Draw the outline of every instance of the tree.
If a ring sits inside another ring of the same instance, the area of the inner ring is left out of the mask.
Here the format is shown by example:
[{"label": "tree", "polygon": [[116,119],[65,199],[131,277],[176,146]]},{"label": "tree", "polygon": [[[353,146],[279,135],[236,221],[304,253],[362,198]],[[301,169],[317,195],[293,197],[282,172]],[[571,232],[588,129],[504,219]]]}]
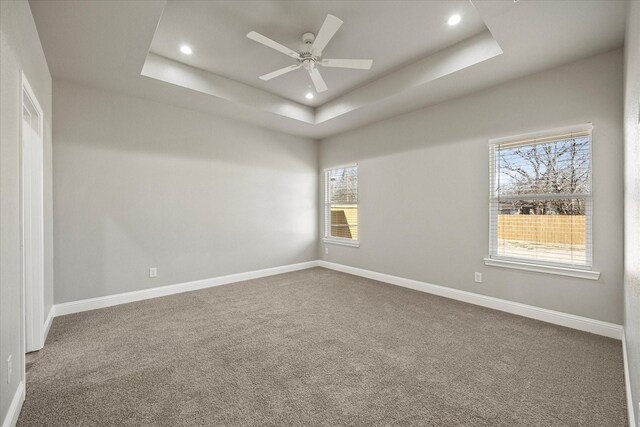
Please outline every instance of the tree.
[{"label": "tree", "polygon": [[330,171],[329,178],[330,182],[331,202],[338,203],[350,204],[357,203],[357,167],[350,167],[348,168],[337,169]]},{"label": "tree", "polygon": [[[576,215],[584,215],[586,207],[584,195],[590,192],[589,167],[590,158],[588,137],[576,137],[562,140],[498,149],[499,170],[498,179],[499,196],[510,196],[523,195],[522,199],[517,200],[513,197],[508,197],[509,204],[523,213]],[[536,195],[536,198],[527,199],[527,195]],[[523,212],[524,208],[534,212]],[[562,194],[567,198],[558,198]]]}]

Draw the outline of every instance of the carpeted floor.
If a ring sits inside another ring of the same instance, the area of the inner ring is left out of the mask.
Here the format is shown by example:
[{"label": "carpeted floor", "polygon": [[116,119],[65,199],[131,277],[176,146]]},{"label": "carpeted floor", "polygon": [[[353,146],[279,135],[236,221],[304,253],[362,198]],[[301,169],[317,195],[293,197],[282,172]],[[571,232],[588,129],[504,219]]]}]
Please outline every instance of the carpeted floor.
[{"label": "carpeted floor", "polygon": [[18,426],[160,425],[165,426],[218,425],[299,425],[562,426],[625,426],[627,422],[621,342],[321,268],[316,268],[251,281],[56,318],[45,346],[30,369],[25,402]]}]

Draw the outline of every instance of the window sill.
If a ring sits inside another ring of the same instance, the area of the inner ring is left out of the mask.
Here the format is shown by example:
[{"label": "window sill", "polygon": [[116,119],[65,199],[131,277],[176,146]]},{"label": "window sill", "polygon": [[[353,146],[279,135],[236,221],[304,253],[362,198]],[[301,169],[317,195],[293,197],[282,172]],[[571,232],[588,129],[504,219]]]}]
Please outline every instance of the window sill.
[{"label": "window sill", "polygon": [[347,246],[352,247],[359,247],[359,242],[357,241],[344,239],[339,239],[323,238],[322,240],[324,243],[331,244]]},{"label": "window sill", "polygon": [[503,260],[491,258],[484,258],[485,265],[490,266],[515,269],[536,272],[552,274],[579,278],[593,280],[599,280],[600,272],[563,267],[549,266],[528,263],[524,262]]}]

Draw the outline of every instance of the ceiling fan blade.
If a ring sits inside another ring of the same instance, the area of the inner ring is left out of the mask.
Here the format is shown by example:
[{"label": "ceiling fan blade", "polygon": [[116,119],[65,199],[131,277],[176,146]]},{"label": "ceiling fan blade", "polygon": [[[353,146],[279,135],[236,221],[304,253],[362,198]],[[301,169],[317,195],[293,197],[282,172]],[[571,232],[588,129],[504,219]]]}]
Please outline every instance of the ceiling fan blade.
[{"label": "ceiling fan blade", "polygon": [[328,88],[321,75],[318,69],[317,68],[313,68],[309,70],[308,69],[309,74],[318,93],[328,90]]},{"label": "ceiling fan blade", "polygon": [[335,16],[328,14],[322,26],[317,35],[311,48],[312,52],[319,56],[321,55],[323,50],[338,30],[343,23],[344,22]]},{"label": "ceiling fan blade", "polygon": [[287,55],[296,59],[300,59],[300,54],[270,39],[265,36],[254,31],[252,31],[247,34],[248,38],[253,40],[266,46],[279,51]]},{"label": "ceiling fan blade", "polygon": [[369,70],[372,66],[372,60],[368,59],[324,59],[319,63],[325,67],[351,68],[352,69],[364,69]]},{"label": "ceiling fan blade", "polygon": [[261,76],[259,77],[262,81],[263,80],[267,81],[279,76],[298,69],[301,67],[301,64],[295,64],[272,72]]}]

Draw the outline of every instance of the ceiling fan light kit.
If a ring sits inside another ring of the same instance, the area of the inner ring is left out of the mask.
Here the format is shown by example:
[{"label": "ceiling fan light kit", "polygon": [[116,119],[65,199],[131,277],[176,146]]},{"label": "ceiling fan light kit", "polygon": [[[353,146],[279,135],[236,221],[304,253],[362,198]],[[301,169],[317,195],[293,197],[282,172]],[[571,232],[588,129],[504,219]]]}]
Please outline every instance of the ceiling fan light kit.
[{"label": "ceiling fan light kit", "polygon": [[247,33],[248,38],[280,52],[296,60],[296,64],[291,65],[261,76],[259,78],[266,81],[298,69],[303,68],[307,71],[318,93],[329,90],[318,69],[318,65],[327,67],[370,70],[373,61],[369,59],[323,59],[322,54],[324,49],[344,22],[329,13],[326,18],[317,36],[309,32],[303,34],[299,53],[254,31]]}]

